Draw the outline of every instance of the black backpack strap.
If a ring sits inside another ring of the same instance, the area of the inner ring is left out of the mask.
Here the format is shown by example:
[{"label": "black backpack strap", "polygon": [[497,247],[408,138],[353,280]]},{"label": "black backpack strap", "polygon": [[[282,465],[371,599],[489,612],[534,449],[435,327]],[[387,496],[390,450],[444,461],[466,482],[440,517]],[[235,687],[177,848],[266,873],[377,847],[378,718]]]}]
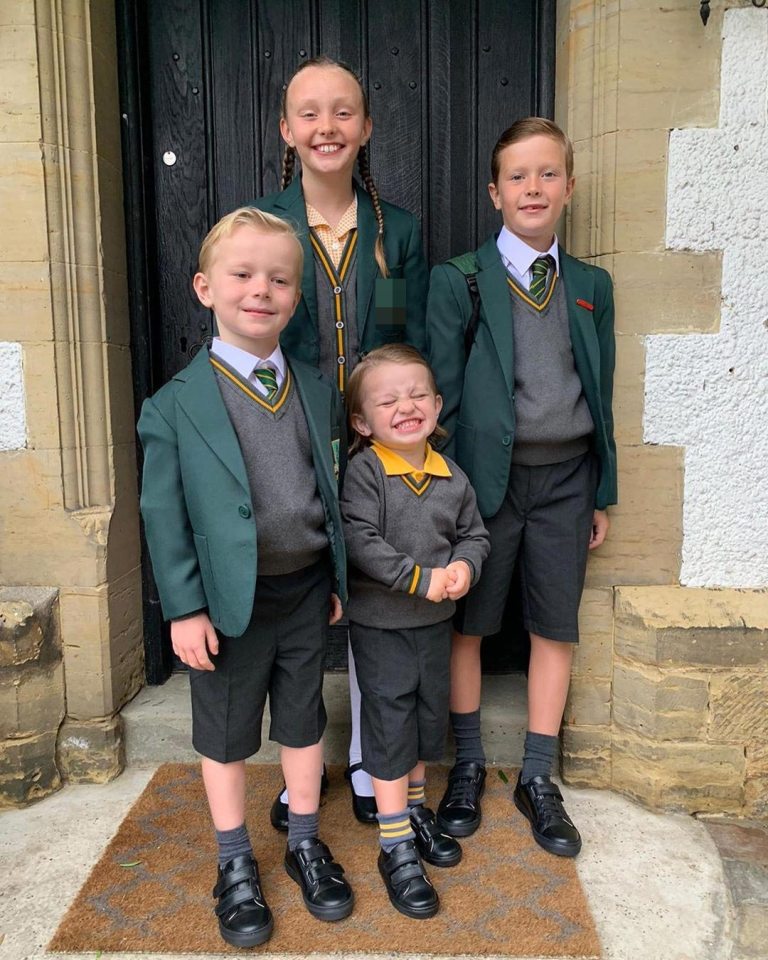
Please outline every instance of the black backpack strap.
[{"label": "black backpack strap", "polygon": [[481,301],[477,281],[477,263],[475,253],[469,252],[446,261],[456,268],[464,275],[470,295],[472,306],[471,316],[465,329],[464,336],[465,359],[468,359],[476,336],[479,320]]}]

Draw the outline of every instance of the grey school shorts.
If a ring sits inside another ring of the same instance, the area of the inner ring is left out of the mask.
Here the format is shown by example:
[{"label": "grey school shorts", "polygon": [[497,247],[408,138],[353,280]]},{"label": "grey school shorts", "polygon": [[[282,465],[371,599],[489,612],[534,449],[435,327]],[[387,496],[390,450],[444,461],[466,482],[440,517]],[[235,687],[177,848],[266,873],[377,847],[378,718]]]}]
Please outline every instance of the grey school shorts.
[{"label": "grey school shorts", "polygon": [[466,635],[487,636],[498,632],[501,628],[516,559],[520,555],[523,624],[528,631],[552,640],[578,643],[578,612],[584,583],[598,474],[598,462],[592,451],[560,463],[540,466],[512,465],[508,490],[501,507],[493,518],[483,518],[491,539],[491,552],[484,564],[479,581],[458,604],[454,622],[457,631]]},{"label": "grey school shorts", "polygon": [[320,562],[290,574],[258,577],[253,612],[248,628],[241,637],[229,637],[219,633],[219,654],[211,658],[215,665],[215,671],[190,670],[194,749],[203,756],[224,763],[246,759],[260,750],[262,718],[267,696],[270,701],[270,739],[288,747],[303,747],[317,744],[326,726],[326,713],[322,697],[322,688],[332,586],[330,562],[325,558]]},{"label": "grey school shorts", "polygon": [[444,755],[449,713],[451,619],[439,623],[410,629],[383,629],[350,623],[350,637],[361,695],[361,740],[363,769],[375,778],[390,781],[403,777],[420,761],[440,761]]}]

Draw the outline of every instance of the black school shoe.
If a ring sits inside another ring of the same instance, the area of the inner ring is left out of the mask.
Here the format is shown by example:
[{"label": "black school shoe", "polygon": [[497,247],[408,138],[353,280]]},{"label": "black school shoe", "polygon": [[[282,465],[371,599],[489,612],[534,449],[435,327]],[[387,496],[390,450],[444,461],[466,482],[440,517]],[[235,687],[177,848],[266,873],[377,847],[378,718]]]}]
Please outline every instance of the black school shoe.
[{"label": "black school shoe", "polygon": [[425,872],[416,844],[410,839],[397,844],[388,854],[382,849],[379,854],[378,867],[384,882],[391,904],[400,912],[413,919],[424,919],[434,916],[439,908],[439,898],[435,890]]},{"label": "black school shoe", "polygon": [[474,833],[480,825],[481,819],[480,799],[485,789],[486,770],[484,765],[473,761],[463,761],[455,764],[449,774],[447,788],[437,810],[437,823],[444,832],[454,837],[465,837]]},{"label": "black school shoe", "polygon": [[240,947],[251,947],[265,942],[270,938],[273,928],[273,918],[262,894],[257,863],[252,855],[242,855],[233,858],[218,870],[218,878],[212,895],[219,900],[214,910],[218,918],[220,934],[227,943]]},{"label": "black school shoe", "polygon": [[352,911],[354,903],[354,893],[344,877],[344,871],[340,864],[336,863],[328,847],[316,838],[310,838],[300,842],[292,852],[287,846],[284,861],[285,871],[301,888],[304,902],[309,912],[318,919],[326,921],[336,921],[346,918]]},{"label": "black school shoe", "polygon": [[355,793],[352,777],[353,774],[362,768],[362,763],[355,763],[347,768],[344,775],[349,783],[352,796],[352,806],[353,812],[357,820],[364,824],[377,824],[377,807],[375,797],[359,795]]},{"label": "black school shoe", "polygon": [[579,832],[565,811],[560,790],[551,780],[549,776],[536,776],[524,785],[519,774],[514,793],[514,801],[517,808],[530,822],[534,839],[544,850],[559,856],[574,857],[580,852],[582,844]]},{"label": "black school shoe", "polygon": [[[270,809],[270,821],[273,827],[280,832],[287,833],[289,828],[288,819],[288,804],[281,801],[281,796],[286,787],[284,782]],[[324,763],[321,781],[321,796],[327,792],[329,784],[326,767]]]},{"label": "black school shoe", "polygon": [[456,839],[441,830],[437,822],[435,813],[430,809],[424,806],[415,806],[410,809],[410,823],[416,836],[415,844],[422,858],[430,864],[439,867],[451,867],[459,863],[462,857],[462,849]]}]

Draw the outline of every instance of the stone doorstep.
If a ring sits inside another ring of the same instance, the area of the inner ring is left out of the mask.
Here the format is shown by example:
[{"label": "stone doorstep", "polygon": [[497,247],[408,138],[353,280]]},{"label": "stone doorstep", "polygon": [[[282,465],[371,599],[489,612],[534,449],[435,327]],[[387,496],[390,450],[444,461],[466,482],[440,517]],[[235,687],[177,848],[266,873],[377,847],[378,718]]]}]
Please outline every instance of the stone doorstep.
[{"label": "stone doorstep", "polygon": [[[163,686],[145,686],[122,711],[127,766],[142,766],[165,762],[190,762],[199,759],[191,744],[191,728],[189,682],[187,673],[176,673]],[[483,740],[489,763],[501,763],[516,767],[520,764],[527,718],[526,711],[525,678],[520,674],[484,677],[482,714]],[[330,763],[346,763],[349,738],[349,704],[348,677],[346,673],[327,673],[325,679],[324,691],[328,720],[325,737],[326,760]],[[278,761],[278,745],[268,740],[269,711],[267,706],[264,719],[262,748],[254,761],[274,763]]]}]

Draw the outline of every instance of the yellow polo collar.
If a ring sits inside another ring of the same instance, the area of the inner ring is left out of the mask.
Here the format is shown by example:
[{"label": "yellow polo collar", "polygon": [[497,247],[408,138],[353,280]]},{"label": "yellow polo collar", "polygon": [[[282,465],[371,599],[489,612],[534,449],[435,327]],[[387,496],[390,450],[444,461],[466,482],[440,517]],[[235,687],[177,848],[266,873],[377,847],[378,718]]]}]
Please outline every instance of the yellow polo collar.
[{"label": "yellow polo collar", "polygon": [[370,447],[379,459],[387,476],[402,476],[413,475],[417,480],[421,480],[425,475],[440,477],[452,477],[451,472],[444,458],[427,443],[427,451],[423,471],[417,471],[403,458],[396,452],[374,441]]}]

